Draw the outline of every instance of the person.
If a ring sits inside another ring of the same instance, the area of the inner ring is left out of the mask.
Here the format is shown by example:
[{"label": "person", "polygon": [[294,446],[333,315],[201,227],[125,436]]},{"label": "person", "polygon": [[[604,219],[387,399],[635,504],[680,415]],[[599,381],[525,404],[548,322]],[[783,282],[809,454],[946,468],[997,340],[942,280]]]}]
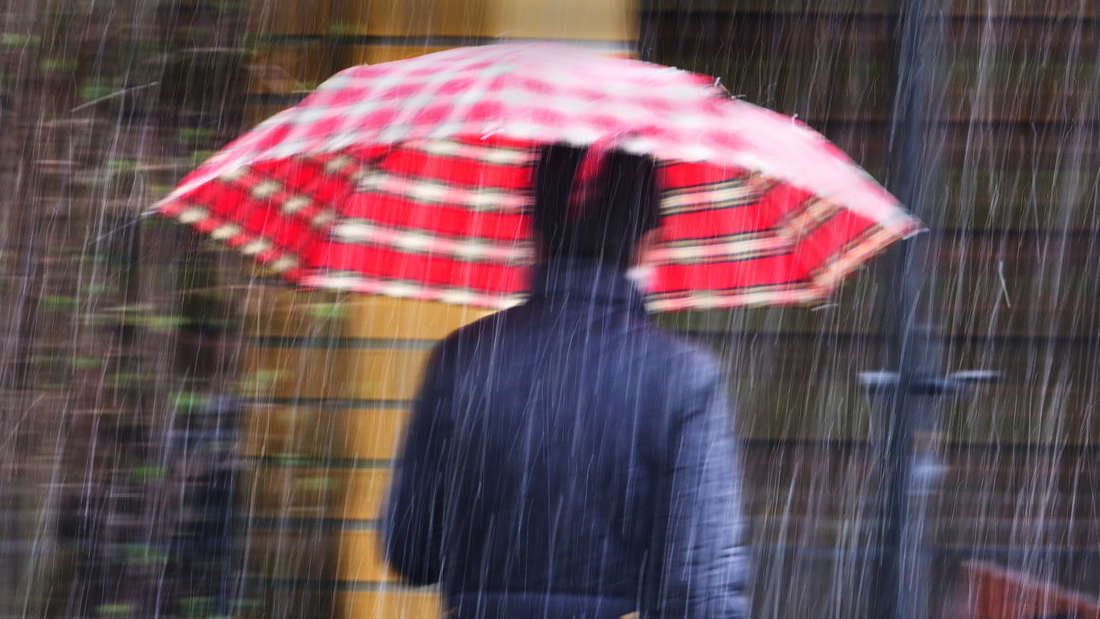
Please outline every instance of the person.
[{"label": "person", "polygon": [[440,584],[446,604],[456,618],[616,617],[638,611],[642,617],[747,618],[746,552],[741,543],[740,474],[727,397],[717,360],[709,353],[654,326],[647,318],[641,294],[628,275],[659,225],[659,197],[654,160],[613,150],[599,154],[559,144],[542,148],[536,169],[534,219],[539,256],[528,301],[457,330],[433,349],[406,434],[384,515],[384,548],[388,563],[408,584]]}]

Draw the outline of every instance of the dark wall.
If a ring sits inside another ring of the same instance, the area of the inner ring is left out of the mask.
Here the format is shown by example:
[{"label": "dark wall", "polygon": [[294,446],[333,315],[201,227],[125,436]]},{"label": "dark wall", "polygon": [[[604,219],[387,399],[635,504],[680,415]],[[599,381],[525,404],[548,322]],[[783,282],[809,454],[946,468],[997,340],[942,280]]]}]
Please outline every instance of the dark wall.
[{"label": "dark wall", "polygon": [[[904,290],[917,306],[915,329],[930,371],[992,370],[1001,378],[939,397],[915,396],[917,473],[927,482],[929,512],[920,535],[934,565],[935,597],[946,605],[929,612],[947,614],[963,584],[958,565],[981,556],[1096,596],[1100,513],[1094,501],[1081,500],[1100,485],[1100,423],[1094,391],[1100,374],[1100,319],[1094,301],[1100,291],[1100,177],[1100,64],[1100,13],[1093,4],[1064,5],[924,2],[926,104],[922,108],[918,211],[932,230],[914,243],[917,276],[899,280],[888,255],[844,284],[831,307],[754,310],[669,319],[725,353],[741,408],[738,423],[748,446],[753,541],[762,560],[757,585],[760,616],[790,616],[816,606],[822,616],[860,616],[876,585],[874,554],[881,550],[885,472],[878,453],[891,411],[859,385],[860,372],[888,368],[896,347],[894,301]],[[857,2],[653,1],[644,3],[642,49],[648,59],[716,75],[731,94],[797,117],[825,134],[892,190],[909,171],[899,163],[904,129],[894,126],[900,83],[916,70],[901,59],[900,3]]]}]

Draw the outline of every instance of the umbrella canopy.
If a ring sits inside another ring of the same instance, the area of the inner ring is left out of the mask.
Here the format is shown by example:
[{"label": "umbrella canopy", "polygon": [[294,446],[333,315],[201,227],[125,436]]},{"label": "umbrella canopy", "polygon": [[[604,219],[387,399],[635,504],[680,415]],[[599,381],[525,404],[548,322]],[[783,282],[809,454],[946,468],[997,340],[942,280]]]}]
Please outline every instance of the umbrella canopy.
[{"label": "umbrella canopy", "polygon": [[604,56],[568,46],[530,43],[461,48],[385,64],[355,67],[336,74],[295,107],[275,115],[235,141],[190,174],[154,210],[188,224],[254,258],[298,285],[493,307],[507,307],[522,299],[534,253],[531,220],[533,168],[539,145],[562,142],[582,146],[614,140],[616,148],[657,158],[663,220],[658,243],[646,258],[652,269],[648,293],[650,309],[665,310],[811,302],[828,296],[843,277],[882,248],[921,228],[890,194],[827,140],[796,120],[729,97],[712,78],[638,61]]}]

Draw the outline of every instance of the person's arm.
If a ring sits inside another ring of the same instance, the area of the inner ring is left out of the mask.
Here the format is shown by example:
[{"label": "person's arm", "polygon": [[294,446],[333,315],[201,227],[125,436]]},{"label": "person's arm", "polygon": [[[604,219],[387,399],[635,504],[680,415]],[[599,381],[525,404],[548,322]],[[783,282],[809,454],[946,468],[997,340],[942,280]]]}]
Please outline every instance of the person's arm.
[{"label": "person's arm", "polygon": [[657,520],[657,527],[664,526],[656,551],[660,553],[657,606],[647,616],[719,619],[742,619],[748,617],[748,600],[745,591],[749,560],[742,539],[745,526],[741,511],[741,476],[740,463],[731,427],[732,411],[722,382],[716,370],[693,377],[695,383],[682,414],[675,419],[670,431],[669,455],[663,478],[667,511]]},{"label": "person's arm", "polygon": [[385,554],[388,565],[407,582],[414,585],[427,585],[439,582],[442,566],[442,546],[445,473],[442,469],[442,458],[449,448],[451,429],[448,382],[440,363],[441,352],[438,348],[433,353],[425,371],[425,377],[411,415],[386,505],[383,527]]}]

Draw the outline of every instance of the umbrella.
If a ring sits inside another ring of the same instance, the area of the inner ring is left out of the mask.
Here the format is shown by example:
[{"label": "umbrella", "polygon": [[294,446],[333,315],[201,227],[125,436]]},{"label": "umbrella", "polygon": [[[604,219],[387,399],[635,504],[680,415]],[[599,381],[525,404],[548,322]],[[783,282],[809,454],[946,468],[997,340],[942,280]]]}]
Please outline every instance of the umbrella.
[{"label": "umbrella", "polygon": [[645,259],[652,270],[646,300],[653,311],[815,302],[828,296],[844,276],[889,244],[921,229],[920,223],[902,209],[896,200],[830,142],[799,121],[730,97],[713,78],[635,60],[610,57],[564,45],[523,43],[460,48],[395,62],[349,68],[333,76],[296,106],[277,114],[224,148],[185,178],[154,210],[183,222],[253,258],[297,285],[501,308],[521,301],[534,255],[531,220],[533,170],[537,147],[553,142],[583,146],[614,141],[615,147],[657,159],[663,218],[658,242]]}]

